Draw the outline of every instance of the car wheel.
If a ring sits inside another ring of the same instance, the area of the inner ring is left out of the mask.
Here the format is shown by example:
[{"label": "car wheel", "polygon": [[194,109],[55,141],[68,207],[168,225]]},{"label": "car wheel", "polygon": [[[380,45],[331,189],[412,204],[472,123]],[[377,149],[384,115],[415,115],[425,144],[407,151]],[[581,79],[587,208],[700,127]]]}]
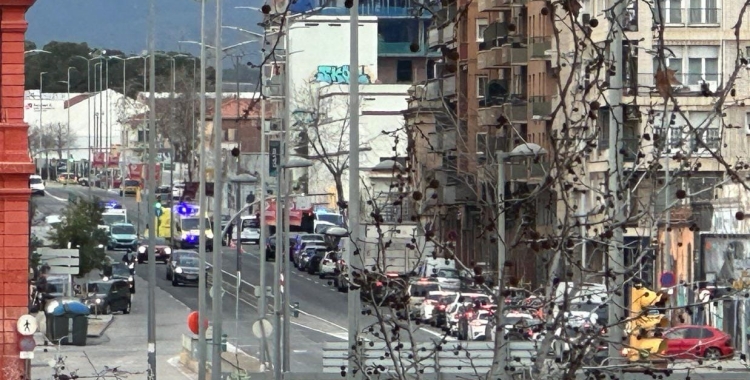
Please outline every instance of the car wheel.
[{"label": "car wheel", "polygon": [[123,314],[130,314],[131,310],[131,301],[128,301],[128,302],[125,309],[123,310]]},{"label": "car wheel", "polygon": [[705,350],[704,355],[705,358],[711,360],[716,360],[720,359],[722,355],[720,349],[719,349],[715,347],[710,347]]},{"label": "car wheel", "polygon": [[108,315],[112,313],[112,312],[111,308],[109,304],[106,304],[104,310],[104,314]]},{"label": "car wheel", "polygon": [[173,279],[172,282],[172,286],[174,287],[176,287],[180,284],[175,280],[177,279]]},{"label": "car wheel", "polygon": [[143,264],[144,261],[142,257],[138,256],[137,261],[138,264]]}]

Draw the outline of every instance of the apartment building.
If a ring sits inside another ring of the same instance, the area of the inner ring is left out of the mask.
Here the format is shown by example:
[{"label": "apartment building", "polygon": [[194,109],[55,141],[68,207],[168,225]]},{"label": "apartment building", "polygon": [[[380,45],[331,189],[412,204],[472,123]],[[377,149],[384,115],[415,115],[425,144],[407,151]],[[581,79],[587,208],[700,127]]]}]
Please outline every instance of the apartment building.
[{"label": "apartment building", "polygon": [[[496,203],[497,162],[494,152],[501,151],[509,152],[518,145],[535,144],[545,148],[548,140],[546,136],[552,125],[550,115],[555,88],[555,79],[551,77],[551,23],[540,14],[546,1],[504,0],[448,1],[438,12],[428,32],[428,47],[442,53],[435,79],[428,80],[414,87],[405,117],[414,137],[415,168],[422,181],[438,180],[441,185],[434,203],[442,217],[434,228],[439,232],[442,240],[455,241],[457,255],[467,264],[485,263],[487,268],[496,268],[497,235],[486,227],[493,224],[495,213],[487,208]],[[528,229],[543,231],[553,223],[555,211],[547,205],[555,202],[546,195],[539,198],[538,204],[508,214],[505,238],[508,243]],[[512,283],[538,284],[546,275],[540,262],[529,260],[527,245],[508,244],[508,260],[514,264],[505,272]],[[508,165],[506,189],[510,194],[528,191],[538,184],[545,169],[547,157],[537,162],[524,161],[521,165]]]}]

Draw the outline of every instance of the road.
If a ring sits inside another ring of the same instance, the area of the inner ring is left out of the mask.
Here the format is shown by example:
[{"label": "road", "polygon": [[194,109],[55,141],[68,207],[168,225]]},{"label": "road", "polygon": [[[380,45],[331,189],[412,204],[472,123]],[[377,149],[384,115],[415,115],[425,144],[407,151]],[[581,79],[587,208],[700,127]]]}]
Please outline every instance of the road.
[{"label": "road", "polygon": [[[323,359],[323,342],[347,340],[347,307],[346,294],[340,293],[328,284],[328,280],[323,280],[292,268],[291,279],[287,280],[292,302],[300,303],[300,317],[291,320],[292,325],[291,334],[292,349],[291,370],[295,372],[306,372],[322,369]],[[253,287],[259,283],[260,264],[258,245],[245,245],[242,260],[242,275],[245,282],[241,288],[239,307],[239,318],[235,318],[237,301],[235,297],[236,249],[222,247],[224,277],[223,320],[224,332],[228,334],[231,342],[252,355],[259,355],[259,340],[252,335],[252,325],[258,318]],[[50,183],[47,190],[48,196],[33,198],[38,210],[44,214],[57,213],[66,203],[70,193],[83,197],[88,195],[89,189],[75,185],[66,187]],[[198,293],[196,287],[174,287],[166,278],[165,266],[158,263],[156,285],[194,310],[198,310]],[[120,198],[118,194],[99,189],[91,189],[92,194],[104,200],[116,200],[128,211],[129,217],[135,223],[138,218],[138,206],[134,198]],[[418,341],[440,340],[441,335],[437,332],[417,327],[413,337]],[[266,263],[267,283],[269,287],[273,284],[273,262]],[[145,201],[141,208],[140,226],[146,225]],[[375,322],[371,320],[361,320],[361,326],[365,327]],[[145,269],[136,269],[137,275],[145,276]],[[113,255],[117,260],[123,254]],[[269,314],[267,318],[272,321],[273,316]]]}]

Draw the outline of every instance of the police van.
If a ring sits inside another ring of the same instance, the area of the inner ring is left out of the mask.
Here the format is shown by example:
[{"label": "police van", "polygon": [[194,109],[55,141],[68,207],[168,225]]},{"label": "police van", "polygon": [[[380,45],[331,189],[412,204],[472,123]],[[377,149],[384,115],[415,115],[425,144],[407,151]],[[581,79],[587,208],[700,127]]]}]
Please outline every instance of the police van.
[{"label": "police van", "polygon": [[200,230],[199,229],[200,218],[205,218],[206,251],[213,251],[213,235],[211,219],[204,213],[200,212],[199,206],[183,203],[175,206],[172,211],[174,242],[178,249],[198,249],[199,245]]}]

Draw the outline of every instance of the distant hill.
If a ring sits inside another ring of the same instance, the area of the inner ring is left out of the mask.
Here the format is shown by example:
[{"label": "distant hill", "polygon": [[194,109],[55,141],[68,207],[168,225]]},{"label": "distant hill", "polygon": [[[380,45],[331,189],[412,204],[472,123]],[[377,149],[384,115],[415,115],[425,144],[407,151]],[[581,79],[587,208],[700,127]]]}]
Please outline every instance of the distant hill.
[{"label": "distant hill", "polygon": [[[136,55],[147,48],[149,0],[37,0],[27,15],[29,23],[27,38],[40,46],[52,41],[87,42],[91,47],[112,48]],[[179,51],[178,40],[200,40],[200,2],[196,0],[157,0],[157,50]],[[235,9],[236,6],[246,6],[250,3],[245,0],[224,0],[224,24],[258,31],[257,24],[260,20],[260,13],[256,11]],[[226,46],[246,40],[245,36],[235,31],[224,30],[223,36]],[[207,27],[210,31],[209,36],[213,39],[215,1],[207,1]],[[198,55],[198,46],[182,44],[182,50]],[[245,46],[246,52],[257,51],[258,45],[253,44]]]}]

